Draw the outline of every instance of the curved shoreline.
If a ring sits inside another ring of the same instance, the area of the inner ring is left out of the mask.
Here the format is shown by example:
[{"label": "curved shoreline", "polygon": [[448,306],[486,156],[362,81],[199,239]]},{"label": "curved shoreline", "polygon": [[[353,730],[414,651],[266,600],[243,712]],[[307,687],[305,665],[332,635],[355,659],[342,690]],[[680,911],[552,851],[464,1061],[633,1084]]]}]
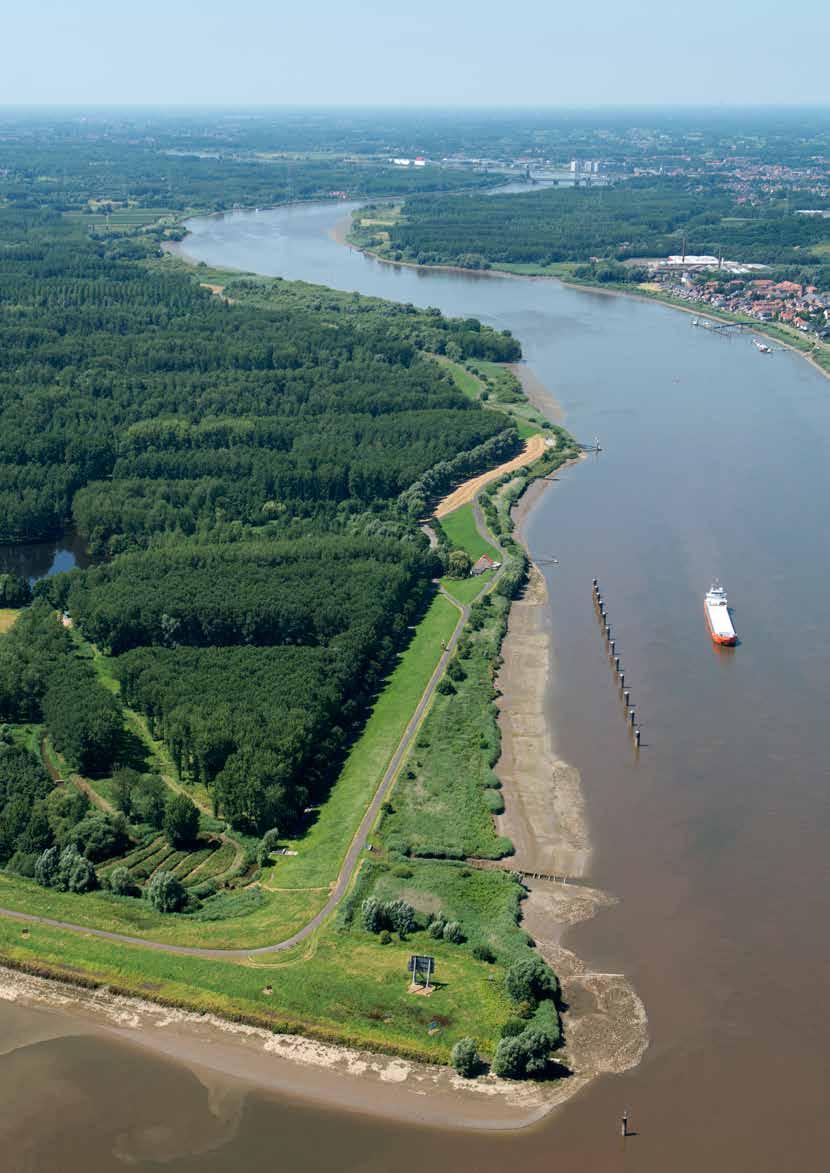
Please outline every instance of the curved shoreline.
[{"label": "curved shoreline", "polygon": [[631,298],[647,303],[658,304],[719,323],[728,322],[744,326],[771,339],[783,348],[803,358],[816,370],[826,378],[830,379],[830,372],[815,361],[811,353],[800,349],[795,344],[783,340],[766,328],[767,324],[725,313],[721,316],[711,312],[711,307],[699,309],[689,305],[680,304],[674,299],[661,294],[649,294],[639,291],[581,281],[572,281],[550,274],[521,274],[495,268],[483,270],[467,269],[461,266],[445,264],[428,265],[415,262],[392,260],[367,247],[362,246],[348,239],[348,234],[344,233],[341,240],[332,232],[333,238],[379,263],[426,272],[436,271],[462,274],[466,277],[488,277],[537,282],[556,282],[573,290],[583,290],[594,293]]}]

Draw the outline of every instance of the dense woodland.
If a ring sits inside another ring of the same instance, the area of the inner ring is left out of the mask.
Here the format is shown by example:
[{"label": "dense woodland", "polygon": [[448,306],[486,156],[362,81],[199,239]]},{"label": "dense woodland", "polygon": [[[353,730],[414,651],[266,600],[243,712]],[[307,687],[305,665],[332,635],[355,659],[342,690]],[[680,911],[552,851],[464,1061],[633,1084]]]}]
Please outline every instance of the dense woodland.
[{"label": "dense woodland", "polygon": [[45,204],[60,211],[85,210],[90,199],[115,210],[129,205],[159,211],[223,211],[237,204],[268,206],[291,201],[327,198],[334,192],[354,197],[487,187],[499,182],[496,177],[437,168],[400,168],[384,162],[337,158],[264,157],[235,149],[214,153],[169,136],[170,148],[154,142],[128,142],[74,133],[49,141],[42,138],[0,142],[0,197],[19,207],[37,208]]},{"label": "dense woodland", "polygon": [[[294,824],[309,801],[322,798],[374,694],[430,594],[437,565],[415,523],[431,494],[517,450],[518,434],[507,418],[469,401],[424,350],[466,358],[517,359],[517,341],[469,321],[446,321],[439,314],[282,282],[235,281],[223,299],[198,286],[198,278],[142,241],[90,239],[79,226],[52,212],[0,208],[0,541],[46,538],[73,524],[106,563],[38,584],[38,601],[0,643],[0,720],[41,722],[72,767],[92,775],[118,764],[119,706],[53,613],[67,609],[80,632],[113,657],[125,701],[145,713],[170,746],[183,777],[206,782],[219,812],[250,831]],[[21,583],[3,580],[4,595],[26,602]]]},{"label": "dense woodland", "polygon": [[827,220],[793,214],[786,206],[738,207],[731,193],[712,184],[703,186],[684,180],[639,179],[604,188],[553,188],[524,194],[417,197],[406,201],[402,218],[390,231],[389,252],[393,256],[422,263],[448,263],[477,268],[487,264],[514,263],[550,264],[568,261],[587,261],[594,257],[617,259],[664,256],[681,251],[684,235],[688,253],[719,255],[750,262],[780,264],[809,263],[811,248],[830,238]]}]

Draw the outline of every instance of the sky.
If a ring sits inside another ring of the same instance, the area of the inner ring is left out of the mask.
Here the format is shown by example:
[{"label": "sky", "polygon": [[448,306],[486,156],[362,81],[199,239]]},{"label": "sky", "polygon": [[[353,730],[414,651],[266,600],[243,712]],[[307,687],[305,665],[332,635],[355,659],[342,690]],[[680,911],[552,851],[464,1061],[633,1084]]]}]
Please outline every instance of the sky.
[{"label": "sky", "polygon": [[194,0],[143,0],[133,5],[104,0],[31,0],[4,6],[0,104],[253,105],[513,106],[830,104],[830,1],[802,0],[792,7],[779,0],[699,0],[682,5],[671,0],[442,0]]}]

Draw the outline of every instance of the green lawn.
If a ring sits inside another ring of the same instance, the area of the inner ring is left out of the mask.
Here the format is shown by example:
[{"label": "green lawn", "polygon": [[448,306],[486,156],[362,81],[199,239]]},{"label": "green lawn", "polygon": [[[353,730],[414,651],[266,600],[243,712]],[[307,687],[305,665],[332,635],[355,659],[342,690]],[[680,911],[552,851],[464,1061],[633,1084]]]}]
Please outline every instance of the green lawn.
[{"label": "green lawn", "polygon": [[483,386],[480,380],[459,363],[442,356],[433,356],[433,358],[443,366],[449,369],[456,384],[463,394],[472,400],[479,400]]},{"label": "green lawn", "polygon": [[500,858],[512,850],[509,841],[497,835],[491,811],[500,800],[499,781],[492,768],[499,756],[500,741],[491,675],[493,659],[498,653],[508,601],[499,596],[491,596],[481,612],[488,617],[482,629],[469,631],[463,642],[470,655],[458,655],[464,678],[455,681],[453,695],[438,695],[391,795],[392,812],[385,816],[381,825],[381,840],[390,852],[419,856]]},{"label": "green lawn", "polygon": [[470,604],[485,588],[493,577],[493,572],[489,571],[481,575],[469,577],[464,579],[457,579],[445,577],[440,580],[443,587],[454,599],[463,604]]},{"label": "green lawn", "polygon": [[489,542],[482,538],[476,527],[472,504],[466,504],[441,519],[440,524],[449,541],[451,549],[464,549],[474,562],[484,554],[498,561],[500,557],[498,550]]},{"label": "green lawn", "polygon": [[[243,964],[171,955],[36,925],[25,931],[19,923],[0,919],[0,960],[48,967],[73,979],[80,970],[120,991],[256,1023],[270,1029],[303,1034],[434,1061],[447,1061],[452,1044],[465,1034],[475,1037],[484,1051],[492,1051],[499,1027],[511,1013],[500,968],[475,960],[467,948],[432,941],[425,932],[414,933],[405,943],[396,939],[385,946],[368,933],[330,928],[284,954],[255,956]],[[429,999],[408,994],[407,960],[412,951],[429,952],[437,958],[438,988]]]}]

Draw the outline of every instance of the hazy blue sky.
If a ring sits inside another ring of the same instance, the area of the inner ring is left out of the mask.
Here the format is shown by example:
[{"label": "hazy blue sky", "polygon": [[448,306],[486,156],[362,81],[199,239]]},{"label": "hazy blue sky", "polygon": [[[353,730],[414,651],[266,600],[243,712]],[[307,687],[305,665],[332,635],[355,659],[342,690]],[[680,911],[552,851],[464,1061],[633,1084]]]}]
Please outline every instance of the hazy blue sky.
[{"label": "hazy blue sky", "polygon": [[646,103],[662,104],[825,103],[830,101],[830,2],[826,0],[699,0],[681,5],[670,0],[511,0],[305,0],[141,0],[130,4],[111,0],[27,0],[4,5],[0,103],[117,103],[511,105]]}]

